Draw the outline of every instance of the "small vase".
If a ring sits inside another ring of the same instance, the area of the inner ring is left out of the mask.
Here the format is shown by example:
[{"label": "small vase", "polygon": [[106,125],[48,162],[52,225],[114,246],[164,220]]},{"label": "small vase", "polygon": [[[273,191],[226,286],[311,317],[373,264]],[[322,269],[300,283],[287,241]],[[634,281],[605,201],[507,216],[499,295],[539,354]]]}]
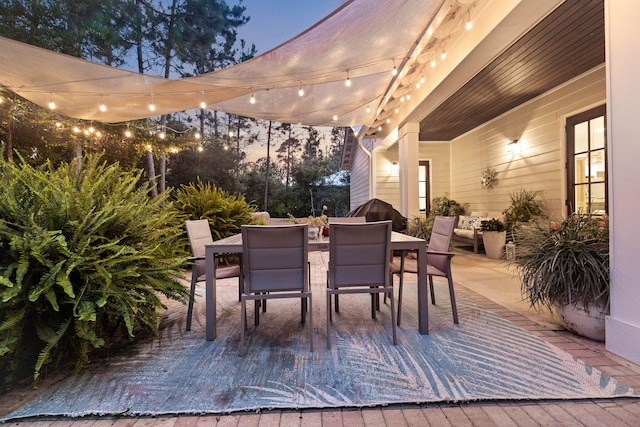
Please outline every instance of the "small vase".
[{"label": "small vase", "polygon": [[317,239],[319,235],[319,231],[320,231],[318,227],[309,227],[308,229],[309,239],[313,240]]}]

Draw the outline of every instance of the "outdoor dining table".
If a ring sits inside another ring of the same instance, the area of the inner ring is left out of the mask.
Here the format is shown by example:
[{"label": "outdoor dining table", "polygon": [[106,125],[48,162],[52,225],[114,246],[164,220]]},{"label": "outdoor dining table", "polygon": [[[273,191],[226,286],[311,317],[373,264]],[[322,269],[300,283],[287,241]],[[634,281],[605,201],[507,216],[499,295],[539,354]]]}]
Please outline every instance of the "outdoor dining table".
[{"label": "outdoor dining table", "polygon": [[[242,234],[240,233],[216,241],[205,246],[206,271],[205,294],[206,339],[210,341],[215,339],[217,334],[216,325],[216,286],[215,271],[217,263],[216,256],[223,254],[235,253],[242,254],[243,250]],[[428,334],[428,295],[426,283],[427,259],[426,240],[396,232],[392,232],[390,246],[391,250],[417,251],[418,269],[418,314],[419,320],[418,325],[420,334]],[[309,251],[329,251],[329,237],[322,236],[316,239],[309,239],[308,246]]]}]

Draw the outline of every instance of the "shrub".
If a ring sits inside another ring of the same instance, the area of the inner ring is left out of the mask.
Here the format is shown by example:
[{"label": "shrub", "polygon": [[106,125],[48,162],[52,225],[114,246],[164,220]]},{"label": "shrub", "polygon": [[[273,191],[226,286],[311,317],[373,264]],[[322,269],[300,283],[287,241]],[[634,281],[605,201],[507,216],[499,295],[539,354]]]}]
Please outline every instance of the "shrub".
[{"label": "shrub", "polygon": [[407,234],[416,237],[424,239],[428,241],[430,238],[434,221],[436,216],[457,216],[465,213],[465,208],[456,201],[445,196],[432,198],[432,208],[428,215],[422,214],[410,219],[407,226]]},{"label": "shrub", "polygon": [[199,181],[194,184],[182,185],[175,193],[175,205],[184,220],[208,219],[212,233],[212,237],[216,240],[239,233],[241,225],[254,223],[254,219],[251,213],[257,211],[256,207],[245,200],[244,196],[231,194],[209,183],[203,183]]},{"label": "shrub", "polygon": [[489,218],[491,219],[481,220],[481,224],[480,227],[481,231],[494,231],[498,232],[505,231],[505,225],[501,220],[494,218]]},{"label": "shrub", "polygon": [[517,246],[516,258],[514,264],[521,282],[522,294],[529,300],[531,307],[540,306],[551,307],[556,304],[569,304],[582,303],[587,310],[593,304],[601,302],[608,304],[610,286],[609,245],[609,221],[607,217],[599,218],[576,213],[551,226],[537,224],[522,229]]},{"label": "shrub", "polygon": [[159,321],[158,309],[164,308],[161,296],[185,302],[189,296],[186,288],[177,279],[179,268],[185,261],[185,253],[177,242],[183,232],[176,220],[176,211],[164,198],[149,199],[149,187],[141,177],[141,171],[124,171],[116,164],[107,166],[97,157],[89,157],[82,166],[76,161],[53,168],[50,163],[36,169],[23,162],[15,164],[0,159],[0,177],[3,183],[0,189],[0,375],[3,389],[30,370],[36,380],[45,366],[63,359],[75,361],[77,369],[85,364],[93,350],[109,345],[118,335],[133,339],[135,329],[157,332]]}]

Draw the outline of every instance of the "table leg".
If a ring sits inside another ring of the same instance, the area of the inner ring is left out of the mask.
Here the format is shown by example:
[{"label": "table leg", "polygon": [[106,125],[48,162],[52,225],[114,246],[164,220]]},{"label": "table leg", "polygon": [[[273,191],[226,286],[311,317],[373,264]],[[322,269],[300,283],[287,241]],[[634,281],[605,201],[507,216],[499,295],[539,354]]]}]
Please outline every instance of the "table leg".
[{"label": "table leg", "polygon": [[417,279],[418,297],[419,332],[421,335],[429,334],[428,317],[428,310],[429,306],[428,301],[427,266],[427,258],[426,247],[418,250],[418,275]]},{"label": "table leg", "polygon": [[210,341],[214,340],[217,334],[216,327],[216,266],[214,249],[207,247],[205,250],[206,274],[205,290],[206,332],[206,339]]}]

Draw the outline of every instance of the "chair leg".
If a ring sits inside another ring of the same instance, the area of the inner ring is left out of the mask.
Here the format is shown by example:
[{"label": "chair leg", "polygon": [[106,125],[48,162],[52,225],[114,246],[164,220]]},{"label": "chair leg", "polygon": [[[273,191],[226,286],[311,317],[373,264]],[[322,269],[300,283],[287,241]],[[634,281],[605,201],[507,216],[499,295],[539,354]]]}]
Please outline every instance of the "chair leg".
[{"label": "chair leg", "polygon": [[430,293],[431,297],[432,305],[434,305],[436,304],[435,297],[435,293],[434,289],[433,278],[432,276],[428,276],[429,285],[430,289]]},{"label": "chair leg", "polygon": [[[371,311],[372,319],[376,319],[376,294],[372,293],[371,294]],[[375,287],[371,287],[372,289]]]},{"label": "chair leg", "polygon": [[304,324],[305,324],[305,320],[307,309],[307,299],[305,298],[301,298],[301,323]]},{"label": "chair leg", "polygon": [[402,302],[403,282],[403,275],[401,271],[400,276],[398,292],[398,299],[397,320],[397,326],[401,326],[401,312]]},{"label": "chair leg", "polygon": [[327,349],[331,349],[330,329],[330,325],[332,318],[331,297],[331,295],[327,289],[326,299],[327,319],[326,325],[327,341]]},{"label": "chair leg", "polygon": [[[391,318],[392,328],[393,342],[394,346],[397,345],[397,336],[396,323],[394,306],[393,293],[393,287],[391,288],[390,297],[390,302]],[[399,323],[399,317],[398,319],[398,325]],[[398,312],[398,317],[399,315],[399,310]]]},{"label": "chair leg", "polygon": [[339,295],[337,294],[335,294],[335,312],[338,313],[339,311]]},{"label": "chair leg", "polygon": [[256,327],[259,326],[259,322],[260,304],[260,300],[257,300],[257,298],[254,302],[254,324]]},{"label": "chair leg", "polygon": [[457,309],[454,290],[453,283],[451,276],[450,275],[446,278],[448,278],[449,290],[451,302],[453,316],[454,324],[458,324],[458,318]]},{"label": "chair leg", "polygon": [[197,279],[197,267],[193,265],[192,270],[192,274],[190,292],[190,298],[188,304],[188,308],[186,326],[186,331],[190,331],[191,327],[193,311],[194,302]]},{"label": "chair leg", "polygon": [[244,342],[245,338],[246,320],[246,300],[241,299],[241,341],[240,356],[244,356]]},{"label": "chair leg", "polygon": [[310,351],[312,352],[314,351],[313,346],[313,322],[312,315],[313,317],[312,304],[312,299],[311,294],[308,298],[308,303],[309,311],[308,309],[309,315],[309,331]]}]

